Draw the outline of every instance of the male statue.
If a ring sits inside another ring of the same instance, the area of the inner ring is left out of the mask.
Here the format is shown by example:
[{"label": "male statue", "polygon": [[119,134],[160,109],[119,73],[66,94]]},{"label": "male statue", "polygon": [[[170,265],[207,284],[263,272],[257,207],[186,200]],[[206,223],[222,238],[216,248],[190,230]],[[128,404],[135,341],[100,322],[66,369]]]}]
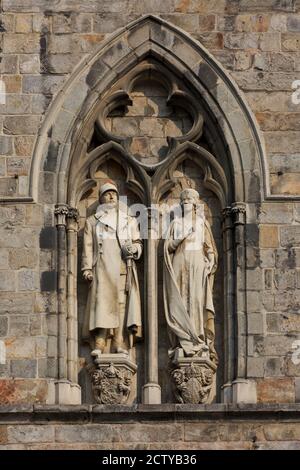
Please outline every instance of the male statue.
[{"label": "male statue", "polygon": [[[83,331],[83,338],[90,338],[94,339],[92,357],[105,352],[128,354],[128,350],[133,344],[133,339],[141,334],[141,305],[138,279],[135,261],[140,258],[142,251],[142,243],[136,219],[128,215],[126,210],[122,211],[119,202],[119,193],[115,184],[110,180],[100,187],[99,194],[99,205],[95,214],[87,218],[84,231],[82,262],[82,270],[84,279],[89,283],[89,289]],[[109,337],[111,341],[110,351],[105,351]]]},{"label": "male statue", "polygon": [[217,362],[217,356],[214,346],[215,329],[214,322],[213,288],[214,274],[217,268],[217,251],[209,223],[205,220],[204,213],[201,209],[198,191],[191,189],[187,189],[181,192],[180,201],[183,216],[177,217],[171,222],[164,246],[164,305],[171,347],[169,354],[171,358],[174,354],[176,349],[182,349],[185,356],[190,357],[206,352],[212,361]]}]

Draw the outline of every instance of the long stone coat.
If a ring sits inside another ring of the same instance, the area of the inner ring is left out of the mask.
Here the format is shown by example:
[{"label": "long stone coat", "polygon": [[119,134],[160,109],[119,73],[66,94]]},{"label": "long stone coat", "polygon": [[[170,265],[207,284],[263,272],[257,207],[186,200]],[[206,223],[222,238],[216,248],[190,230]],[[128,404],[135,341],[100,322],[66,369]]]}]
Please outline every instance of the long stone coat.
[{"label": "long stone coat", "polygon": [[111,211],[98,208],[96,214],[87,218],[84,231],[82,262],[82,270],[92,270],[94,280],[90,283],[83,327],[83,337],[87,339],[90,332],[97,328],[112,329],[125,326],[120,324],[119,306],[120,284],[120,276],[127,272],[126,262],[123,258],[121,248],[124,243],[129,240],[137,246],[137,251],[134,255],[132,261],[130,289],[126,297],[126,309],[125,320],[127,329],[134,325],[141,331],[141,303],[137,272],[134,260],[140,258],[142,251],[142,243],[136,219],[121,211],[118,212],[118,222]]},{"label": "long stone coat", "polygon": [[[199,228],[204,232],[198,238],[203,240],[195,249],[195,231],[188,234],[179,245],[176,241],[178,230],[178,224],[182,224],[182,219],[175,219],[171,224],[164,245],[164,305],[171,347],[168,355],[173,356],[175,348],[180,347],[188,354],[199,351],[202,343],[206,341],[206,329],[208,325],[208,319],[212,319],[215,315],[212,294],[214,275],[217,265],[217,251],[208,221],[201,223]],[[208,270],[208,252],[214,256],[214,264],[212,270]],[[214,322],[209,321],[209,327],[214,329]],[[214,331],[210,331],[212,337],[214,337]]]}]

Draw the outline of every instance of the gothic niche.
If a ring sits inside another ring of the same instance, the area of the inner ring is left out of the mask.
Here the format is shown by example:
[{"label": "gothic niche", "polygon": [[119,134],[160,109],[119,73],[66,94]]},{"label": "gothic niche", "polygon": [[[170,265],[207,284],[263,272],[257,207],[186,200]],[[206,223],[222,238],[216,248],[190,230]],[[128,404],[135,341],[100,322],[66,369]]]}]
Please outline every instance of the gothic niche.
[{"label": "gothic niche", "polygon": [[[169,347],[161,348],[159,361],[165,401],[171,401],[173,394],[179,403],[206,403],[214,401],[219,398],[218,394],[223,378],[222,338],[223,324],[223,261],[221,205],[216,196],[208,187],[205,180],[205,172],[187,156],[173,172],[173,188],[166,193],[161,200],[162,219],[167,208],[173,208],[174,214],[169,229],[159,247],[159,281],[162,286],[159,301],[164,304],[164,315],[160,314],[159,343]],[[171,383],[164,373],[167,362]],[[184,208],[184,216],[182,220],[181,212]]]},{"label": "gothic niche", "polygon": [[[84,403],[118,404],[141,402],[148,393],[156,393],[161,386],[163,402],[206,403],[217,400],[223,377],[222,335],[224,318],[223,259],[221,212],[226,205],[228,190],[224,170],[213,154],[215,149],[205,121],[206,116],[199,104],[199,99],[170,70],[152,59],[142,62],[116,82],[114,86],[100,99],[97,108],[91,114],[81,137],[81,144],[75,152],[69,183],[70,206],[79,209],[79,221],[77,267],[77,299],[79,328],[80,382]],[[164,217],[171,216],[169,225],[165,231]],[[176,217],[183,214],[181,231]],[[185,225],[188,220],[192,220],[192,226]],[[122,237],[122,230],[126,231],[126,236]]]}]

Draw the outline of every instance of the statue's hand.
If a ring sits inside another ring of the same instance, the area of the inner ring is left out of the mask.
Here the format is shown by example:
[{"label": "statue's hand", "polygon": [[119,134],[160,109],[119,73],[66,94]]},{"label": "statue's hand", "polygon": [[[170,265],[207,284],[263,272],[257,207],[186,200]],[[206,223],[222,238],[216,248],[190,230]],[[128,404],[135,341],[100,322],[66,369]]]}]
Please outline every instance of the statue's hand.
[{"label": "statue's hand", "polygon": [[85,281],[92,281],[93,279],[93,277],[92,270],[84,270],[83,273],[83,277]]},{"label": "statue's hand", "polygon": [[123,245],[122,247],[122,251],[125,258],[128,257],[132,257],[137,251],[137,247],[130,241],[126,241]]}]

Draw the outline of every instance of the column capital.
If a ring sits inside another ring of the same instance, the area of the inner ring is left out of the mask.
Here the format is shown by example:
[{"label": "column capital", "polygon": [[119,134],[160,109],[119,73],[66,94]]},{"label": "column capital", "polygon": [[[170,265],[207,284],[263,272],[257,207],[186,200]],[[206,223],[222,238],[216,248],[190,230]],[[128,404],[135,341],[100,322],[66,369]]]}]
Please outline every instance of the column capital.
[{"label": "column capital", "polygon": [[79,212],[77,208],[70,207],[68,208],[67,221],[67,228],[68,230],[77,231],[78,229]]},{"label": "column capital", "polygon": [[246,204],[242,202],[237,202],[233,204],[232,204],[231,208],[233,219],[235,225],[244,225],[246,222]]},{"label": "column capital", "polygon": [[66,218],[68,214],[69,210],[68,206],[65,204],[57,204],[54,211],[56,218],[56,225],[59,226],[66,226]]}]

